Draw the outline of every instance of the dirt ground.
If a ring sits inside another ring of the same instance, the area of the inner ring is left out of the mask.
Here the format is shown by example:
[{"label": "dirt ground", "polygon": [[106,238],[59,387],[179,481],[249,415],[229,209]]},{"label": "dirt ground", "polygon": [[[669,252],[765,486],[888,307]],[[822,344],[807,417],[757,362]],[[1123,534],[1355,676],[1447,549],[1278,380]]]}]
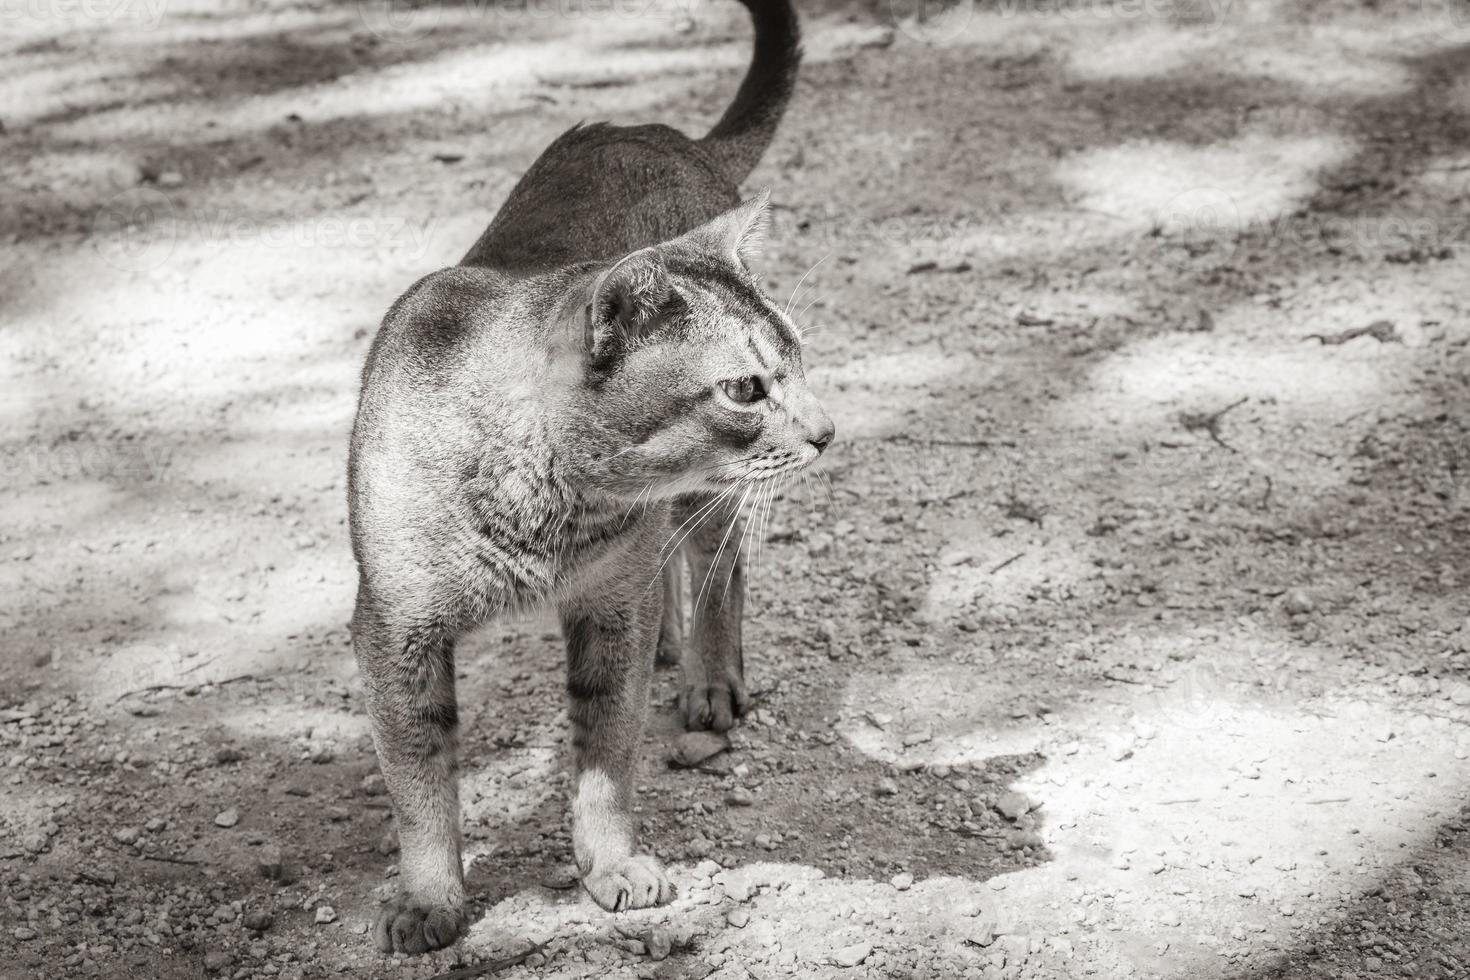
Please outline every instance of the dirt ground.
[{"label": "dirt ground", "polygon": [[729,100],[750,50],[740,7],[715,0],[530,0],[401,8],[320,0],[30,0],[1,7],[4,103],[0,124],[0,595],[0,975],[26,978],[419,977],[534,951],[504,977],[1249,978],[1470,977],[1470,521],[1466,290],[1470,253],[1470,16],[1452,1],[988,0],[982,6],[806,4],[808,62],[786,124],[749,186],[770,186],[778,209],[766,280],[811,324],[810,374],[839,428],[823,476],[780,501],[755,557],[746,651],[760,707],[702,769],[670,769],[673,680],[659,677],[640,802],[644,838],[672,867],[682,893],[672,908],[613,917],[570,886],[560,644],[549,616],[490,628],[461,650],[467,835],[477,923],[459,948],[419,960],[383,958],[362,934],[393,877],[394,831],[369,741],[347,633],[354,574],[345,534],[344,456],[360,364],[380,313],[417,276],[458,260],[527,163],[577,120],[663,121],[701,133]]}]

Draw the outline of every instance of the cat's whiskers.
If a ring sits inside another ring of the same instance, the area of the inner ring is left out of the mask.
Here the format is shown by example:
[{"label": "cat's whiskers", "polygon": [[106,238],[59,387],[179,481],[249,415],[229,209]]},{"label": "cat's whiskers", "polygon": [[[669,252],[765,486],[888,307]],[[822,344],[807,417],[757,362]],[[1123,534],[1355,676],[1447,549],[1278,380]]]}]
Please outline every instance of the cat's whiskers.
[{"label": "cat's whiskers", "polygon": [[[823,298],[819,295],[814,295],[812,298],[793,319],[795,321],[800,321],[816,302],[817,303]],[[803,330],[803,339],[806,339],[809,335],[807,331]]]},{"label": "cat's whiskers", "polygon": [[747,520],[727,574],[727,580],[723,589],[720,602],[722,608],[733,579],[733,574],[742,553],[746,552],[746,542],[750,538],[752,527],[751,522]]},{"label": "cat's whiskers", "polygon": [[801,289],[802,285],[815,269],[831,256],[832,252],[829,251],[808,268],[798,280],[787,302],[784,307],[783,312],[790,319],[790,311],[796,299],[798,291]]},{"label": "cat's whiskers", "polygon": [[694,605],[695,610],[701,608],[710,583],[712,574],[718,566],[730,537],[748,499],[755,488],[754,485],[747,485],[745,491],[731,516],[730,522],[707,572]]},{"label": "cat's whiskers", "polygon": [[651,502],[651,493],[654,481],[651,478],[647,483],[644,488],[635,498],[625,513],[619,526],[620,530],[625,527],[634,510],[638,508],[641,504],[645,510],[649,502]]}]

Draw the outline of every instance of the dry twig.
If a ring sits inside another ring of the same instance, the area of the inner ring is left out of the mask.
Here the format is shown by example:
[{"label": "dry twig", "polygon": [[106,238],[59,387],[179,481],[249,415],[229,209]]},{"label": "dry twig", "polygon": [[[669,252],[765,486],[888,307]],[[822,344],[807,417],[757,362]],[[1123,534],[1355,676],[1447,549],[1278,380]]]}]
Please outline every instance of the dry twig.
[{"label": "dry twig", "polygon": [[151,693],[166,690],[181,690],[187,687],[192,687],[210,685],[221,686],[240,681],[254,679],[256,675],[252,673],[248,673],[215,681],[206,680],[191,685],[162,684],[152,685],[124,692],[115,699],[114,704],[118,703],[130,696],[138,694]]},{"label": "dry twig", "polygon": [[1310,334],[1303,336],[1304,340],[1316,339],[1323,345],[1341,345],[1362,336],[1370,336],[1382,343],[1401,342],[1393,323],[1388,320],[1379,320],[1365,326],[1352,328],[1333,334]]},{"label": "dry twig", "polygon": [[538,943],[522,953],[517,955],[457,969],[435,975],[429,980],[466,980],[495,973],[523,963],[533,955],[544,950],[544,944]]},{"label": "dry twig", "polygon": [[1186,431],[1193,432],[1202,430],[1208,433],[1214,442],[1232,452],[1239,452],[1235,448],[1224,441],[1219,432],[1220,422],[1227,413],[1247,402],[1249,398],[1243,397],[1214,413],[1194,412],[1181,413],[1179,419],[1182,426]]}]

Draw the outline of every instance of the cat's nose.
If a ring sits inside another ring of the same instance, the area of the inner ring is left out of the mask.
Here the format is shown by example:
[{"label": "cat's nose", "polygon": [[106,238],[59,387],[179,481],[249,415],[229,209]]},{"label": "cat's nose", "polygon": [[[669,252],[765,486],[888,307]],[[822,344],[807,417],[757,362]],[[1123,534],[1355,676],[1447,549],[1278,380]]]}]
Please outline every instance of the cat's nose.
[{"label": "cat's nose", "polygon": [[833,440],[835,433],[835,427],[829,418],[824,417],[813,433],[808,438],[809,443],[820,453],[824,451]]}]

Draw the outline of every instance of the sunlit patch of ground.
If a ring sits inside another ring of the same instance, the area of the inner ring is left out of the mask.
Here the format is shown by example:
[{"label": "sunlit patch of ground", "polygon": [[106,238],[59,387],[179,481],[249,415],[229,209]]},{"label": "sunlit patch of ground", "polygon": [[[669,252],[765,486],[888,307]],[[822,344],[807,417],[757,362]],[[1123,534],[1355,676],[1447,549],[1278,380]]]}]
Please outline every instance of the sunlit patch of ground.
[{"label": "sunlit patch of ground", "polygon": [[1345,160],[1353,152],[1351,142],[1336,136],[1304,136],[1291,139],[1249,134],[1203,147],[1157,142],[1134,143],[1088,150],[1060,164],[1058,178],[1079,193],[1079,205],[1121,218],[1136,229],[1158,227],[1168,233],[1231,232],[1274,217],[1292,209],[1316,189],[1315,176],[1319,171]]},{"label": "sunlit patch of ground", "polygon": [[[1213,648],[1201,660],[1219,667],[1190,667],[1159,686],[1126,687],[1052,700],[1043,724],[1014,720],[1012,687],[971,666],[950,668],[919,662],[852,679],[842,735],[866,753],[903,765],[973,766],[993,757],[1040,753],[1047,761],[1017,782],[1053,860],[994,880],[999,933],[1066,938],[1088,963],[1129,963],[1151,974],[1183,975],[1252,953],[1285,951],[1334,920],[1338,909],[1396,864],[1459,805],[1459,788],[1470,775],[1470,734],[1444,719],[1379,699],[1370,689],[1312,693],[1295,687],[1266,694],[1232,681],[1230,664],[1250,651]],[[1070,956],[1045,945],[1032,951],[1033,966],[1065,973]]]}]

